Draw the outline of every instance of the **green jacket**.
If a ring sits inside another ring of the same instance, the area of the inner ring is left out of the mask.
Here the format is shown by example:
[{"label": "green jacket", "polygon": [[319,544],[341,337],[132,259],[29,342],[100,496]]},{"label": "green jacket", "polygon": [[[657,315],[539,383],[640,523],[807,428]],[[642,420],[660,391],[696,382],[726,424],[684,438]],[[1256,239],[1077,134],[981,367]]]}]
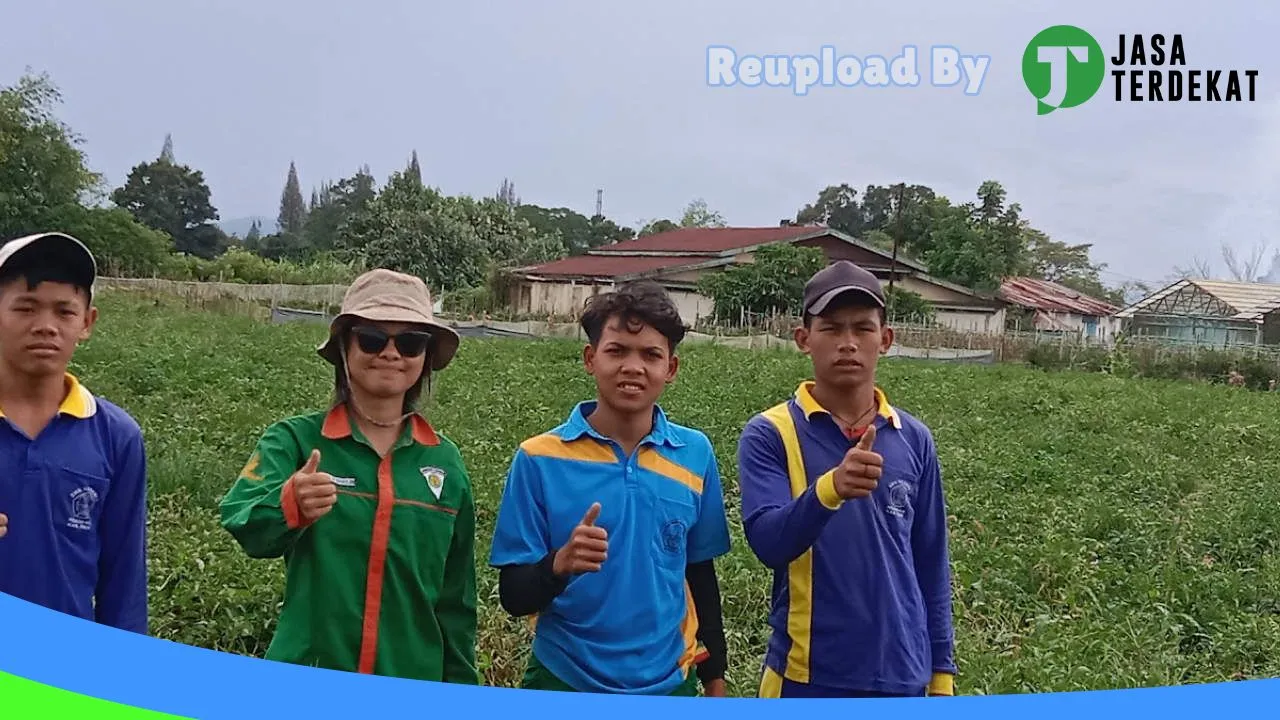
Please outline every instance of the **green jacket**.
[{"label": "green jacket", "polygon": [[[416,414],[386,458],[381,458],[350,420],[343,404],[330,411],[284,419],[268,428],[221,505],[222,524],[251,557],[284,557],[287,569],[284,605],[266,659],[361,673],[478,685],[475,655],[477,620],[474,554],[475,522],[473,490],[457,447]],[[289,479],[316,447],[321,451],[319,470],[333,476],[339,496],[333,508],[309,527],[302,523]]]}]

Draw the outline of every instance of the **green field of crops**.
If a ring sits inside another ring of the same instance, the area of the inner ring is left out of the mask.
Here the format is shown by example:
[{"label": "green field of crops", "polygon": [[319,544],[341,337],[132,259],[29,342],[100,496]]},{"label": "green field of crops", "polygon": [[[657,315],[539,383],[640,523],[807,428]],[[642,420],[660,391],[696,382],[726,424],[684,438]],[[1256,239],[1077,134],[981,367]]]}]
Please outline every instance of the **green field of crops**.
[{"label": "green field of crops", "polygon": [[[1201,384],[1119,379],[1100,374],[1046,373],[1013,366],[958,366],[895,360],[882,364],[882,381],[891,401],[929,423],[938,442],[951,517],[959,691],[966,694],[1116,688],[1280,675],[1280,523],[1280,396]],[[217,501],[242,467],[259,433],[273,420],[328,405],[333,373],[312,351],[324,328],[308,324],[273,326],[244,317],[186,310],[173,301],[107,295],[97,335],[82,349],[73,368],[93,390],[126,407],[145,428],[152,473],[151,542],[152,632],[159,637],[232,652],[261,655],[270,639],[283,581],[279,562],[248,560],[217,523]],[[497,603],[496,574],[484,565],[506,465],[520,440],[558,424],[592,389],[575,342],[465,341],[454,365],[438,377],[429,415],[439,429],[459,443],[477,488],[481,603],[480,659],[487,684],[513,686],[522,671],[529,640],[524,624],[507,618]],[[731,655],[730,694],[752,694],[764,646],[769,577],[740,538],[735,453],[737,434],[750,415],[785,398],[807,374],[806,359],[797,353],[684,347],[682,373],[663,401],[673,420],[703,429],[715,443],[731,510],[735,548],[720,566]]]}]

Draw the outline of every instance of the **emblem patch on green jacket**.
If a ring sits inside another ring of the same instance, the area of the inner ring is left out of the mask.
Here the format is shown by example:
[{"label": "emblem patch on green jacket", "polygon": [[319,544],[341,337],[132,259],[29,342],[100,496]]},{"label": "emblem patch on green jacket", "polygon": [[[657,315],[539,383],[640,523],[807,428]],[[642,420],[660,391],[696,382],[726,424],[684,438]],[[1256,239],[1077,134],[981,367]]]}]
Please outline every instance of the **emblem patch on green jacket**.
[{"label": "emblem patch on green jacket", "polygon": [[429,488],[437,499],[440,499],[443,491],[443,485],[446,475],[445,471],[441,469],[433,467],[423,467],[419,469],[423,475]]}]

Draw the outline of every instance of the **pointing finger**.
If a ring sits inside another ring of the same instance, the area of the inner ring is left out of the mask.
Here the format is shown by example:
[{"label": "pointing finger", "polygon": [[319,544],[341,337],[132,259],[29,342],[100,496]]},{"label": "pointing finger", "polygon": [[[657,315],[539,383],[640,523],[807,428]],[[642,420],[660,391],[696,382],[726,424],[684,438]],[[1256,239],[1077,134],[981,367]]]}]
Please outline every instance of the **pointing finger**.
[{"label": "pointing finger", "polygon": [[876,428],[873,423],[866,428],[857,445],[857,449],[865,451],[871,451],[876,435]]}]

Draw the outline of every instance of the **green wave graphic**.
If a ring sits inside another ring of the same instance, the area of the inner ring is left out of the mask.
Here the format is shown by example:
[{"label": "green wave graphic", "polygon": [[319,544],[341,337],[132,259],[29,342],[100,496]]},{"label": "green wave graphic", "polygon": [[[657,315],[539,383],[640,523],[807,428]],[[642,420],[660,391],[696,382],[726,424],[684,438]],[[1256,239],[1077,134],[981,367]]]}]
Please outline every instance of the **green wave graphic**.
[{"label": "green wave graphic", "polygon": [[128,706],[71,692],[8,674],[0,671],[0,697],[4,698],[4,717],[19,720],[50,717],[67,718],[91,718],[98,720],[187,720],[191,719]]}]

